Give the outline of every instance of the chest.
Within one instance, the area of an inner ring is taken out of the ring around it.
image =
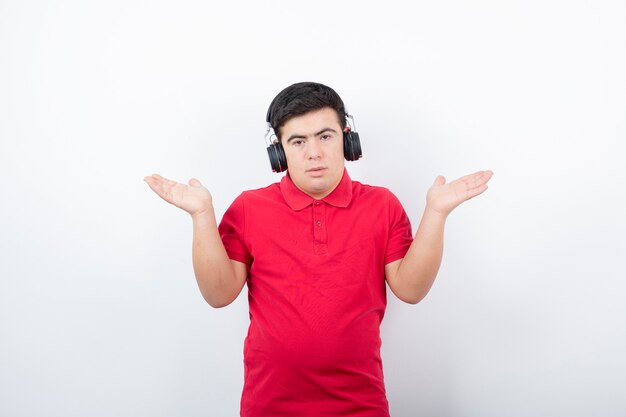
[[[276,209],[267,214],[252,218],[248,225],[249,247],[253,260],[251,271],[253,277],[284,277],[291,282],[302,280],[317,281],[321,286],[324,282],[349,284],[356,282],[361,282],[364,276],[380,277],[384,270],[383,260],[389,231],[387,214],[383,208],[361,207],[338,208],[322,202],[316,202],[302,210],[296,212],[287,207],[277,205]]]

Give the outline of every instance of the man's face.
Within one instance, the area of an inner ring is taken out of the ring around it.
[[[339,183],[342,177],[344,166],[343,135],[336,111],[328,107],[313,111],[291,118],[281,128],[281,141],[285,152],[289,174],[295,185],[303,192],[316,199],[323,198],[332,192]]]

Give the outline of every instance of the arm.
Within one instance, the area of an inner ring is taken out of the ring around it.
[[[213,208],[211,206],[210,211],[192,215],[193,227],[192,257],[195,276],[200,290],[204,298],[211,306],[216,308],[223,307],[233,302],[242,290],[247,278],[247,264],[229,259],[219,234]]]
[[[407,303],[416,304],[424,298],[432,286],[438,272],[443,254],[443,239],[445,222],[450,212],[460,204],[482,193],[488,188],[486,184],[494,173],[490,171],[479,171],[473,174],[465,176],[446,184],[444,177],[439,176],[428,192],[426,207],[413,242],[404,258],[385,265],[385,273],[387,281],[393,293],[399,298]]]
[[[246,281],[247,275],[247,266],[243,263],[235,261],[229,259],[219,234],[212,203],[212,198],[208,190],[196,179],[191,179],[188,186],[162,177],[157,174],[143,178],[153,191],[166,201],[188,212],[192,217],[193,231],[192,256],[194,271],[198,285],[203,297],[211,306],[216,308],[226,306],[236,299]]]

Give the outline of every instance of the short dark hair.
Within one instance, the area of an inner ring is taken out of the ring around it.
[[[273,100],[268,110],[269,117],[269,121],[279,142],[281,138],[280,128],[291,118],[316,110],[328,107],[334,109],[337,115],[342,131],[346,128],[346,113],[343,101],[337,93],[331,88],[323,84],[312,82],[300,82],[289,86],[281,91]]]

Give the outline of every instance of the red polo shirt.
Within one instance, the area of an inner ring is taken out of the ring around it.
[[[389,190],[352,181],[345,169],[342,180],[333,192],[321,200],[315,200],[298,189],[287,174],[280,182],[258,190],[246,191],[237,197],[224,215],[219,230],[229,257],[249,265],[248,288],[250,324],[244,347],[244,384],[241,402],[241,417],[346,416],[389,417],[380,352],[381,341],[379,329],[386,307],[385,264],[403,258],[412,242],[411,224],[399,201]]]

